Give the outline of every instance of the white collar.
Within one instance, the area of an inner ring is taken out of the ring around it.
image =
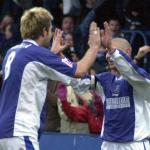
[[[22,41],[24,42],[28,42],[33,44],[37,46],[39,46],[39,44],[35,41],[31,39],[26,39]]]

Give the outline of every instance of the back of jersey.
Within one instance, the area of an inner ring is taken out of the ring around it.
[[[71,76],[73,76],[75,72],[76,68],[76,64],[69,62],[66,58],[62,58],[57,55],[53,53],[48,49],[41,47],[34,41],[24,40],[21,44],[14,47],[9,50],[4,60],[2,70],[3,68],[3,82],[0,99],[0,138],[6,138],[14,136],[31,136],[36,138],[38,134],[38,130],[42,128],[44,121],[44,114],[45,116],[44,110],[48,79],[64,81],[68,82],[68,76],[62,75],[65,74]]]
[[[23,43],[20,44],[10,49],[6,55],[5,59],[4,59],[2,68],[3,74],[3,83],[1,91],[0,100],[0,138],[4,138],[13,136],[14,124],[15,115],[18,101],[19,93],[21,85],[22,75],[27,62],[24,55],[22,53],[32,44],[27,45]]]

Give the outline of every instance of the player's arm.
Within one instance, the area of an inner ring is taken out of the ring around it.
[[[78,62],[77,61],[76,69],[74,73],[74,77],[81,77],[85,75],[90,67],[92,65],[96,58],[96,55],[100,47],[101,42],[100,37],[100,31],[95,22],[92,22],[90,28],[89,36],[89,40],[88,42],[89,48],[86,53],[84,57]],[[60,41],[62,34],[59,30],[59,33],[56,34],[53,46],[52,47],[52,52],[56,54],[61,53],[61,50],[65,47],[58,46],[61,45],[61,39]]]
[[[143,97],[141,98],[146,99],[149,101],[150,95],[149,97],[150,85],[150,77],[148,73],[144,70],[136,65],[128,56],[121,51],[115,50],[115,51],[112,55],[112,57],[116,63],[117,69],[119,70],[120,74],[122,74],[125,79],[130,83],[135,91],[136,92],[143,96]]]
[[[69,85],[71,85],[76,92],[82,94],[89,91],[90,90],[96,90],[99,95],[101,96],[103,102],[105,98],[104,90],[102,84],[103,79],[101,78],[103,78],[101,74],[97,74],[99,75],[93,76],[95,75],[87,76],[84,78],[77,78],[79,79],[74,78],[70,78]],[[99,79],[99,83],[98,81]]]
[[[108,51],[115,63],[118,70],[119,70],[120,74],[122,74],[131,85],[135,87],[135,89],[139,89],[141,87],[149,90],[150,86],[150,79],[149,74],[135,64],[134,63],[132,59],[122,51],[117,49],[114,46],[111,41],[112,41],[112,38],[108,23],[106,21],[104,24],[104,32],[101,34],[102,42],[103,45],[108,48]]]
[[[67,91],[68,93],[67,86],[65,84],[60,82],[61,83],[58,83],[57,89],[57,93],[58,99],[61,103],[61,106],[66,115],[72,120],[76,122],[87,122],[87,115],[88,111],[87,113],[88,109],[87,111],[87,105],[79,106],[72,106],[70,102],[67,101]]]
[[[119,70],[120,74],[121,74],[134,86],[141,85],[145,85],[145,88],[150,85],[150,77],[148,73],[144,70],[136,65],[131,58],[122,51],[117,49],[112,53],[111,57],[112,55],[113,60],[114,60],[118,70]]]
[[[88,42],[89,48],[84,56],[77,64],[77,68],[75,74],[76,77],[83,76],[86,74],[89,68],[94,62],[96,58],[96,56],[101,44],[100,36],[100,32],[99,28],[98,28],[96,23],[92,22],[90,27],[89,38]]]
[[[62,45],[61,47],[61,42],[62,32],[58,30],[57,32],[56,30],[54,41],[53,40],[52,52],[50,52],[47,50],[40,50],[42,51],[38,56],[41,63],[45,65],[38,64],[40,67],[43,73],[45,72],[45,76],[53,80],[64,81],[64,79],[67,83],[65,84],[69,84],[70,82],[70,80],[68,76],[77,77],[81,77],[85,75],[90,67],[94,61],[96,57],[97,52],[100,46],[100,33],[99,29],[96,24],[96,23],[93,22],[90,27],[89,44],[89,49],[83,58],[78,63],[74,63],[70,62],[67,58],[63,57],[62,59],[62,57],[58,55],[64,47]]]

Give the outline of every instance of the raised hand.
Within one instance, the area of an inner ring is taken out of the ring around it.
[[[109,50],[112,48],[111,46],[112,34],[110,30],[109,26],[107,22],[104,22],[104,30],[101,30],[101,41],[103,46]]]
[[[63,45],[63,41],[62,43],[63,39],[62,37],[63,31],[59,30],[61,29],[56,29],[54,34],[53,41],[52,45],[51,50],[53,53],[57,54],[61,53],[64,49],[68,47],[68,44]]]
[[[59,84],[58,82],[57,89],[57,95],[60,99],[62,101],[67,99],[67,88],[65,84],[61,82]]]
[[[135,59],[140,59],[145,56],[149,51],[150,53],[150,46],[146,45],[141,47],[140,47],[136,56],[135,55]]]
[[[94,22],[92,22],[90,26],[89,35],[89,37],[88,44],[91,49],[97,49],[98,50],[100,48],[101,44],[100,34],[100,30],[98,26],[97,28],[97,24]]]

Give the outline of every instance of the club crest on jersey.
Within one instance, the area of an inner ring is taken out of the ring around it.
[[[115,85],[113,88],[112,95],[114,96],[118,96],[120,91],[120,85]]]
[[[72,62],[70,62],[67,58],[63,58],[62,61],[64,63],[70,67],[72,68],[73,66]]]

